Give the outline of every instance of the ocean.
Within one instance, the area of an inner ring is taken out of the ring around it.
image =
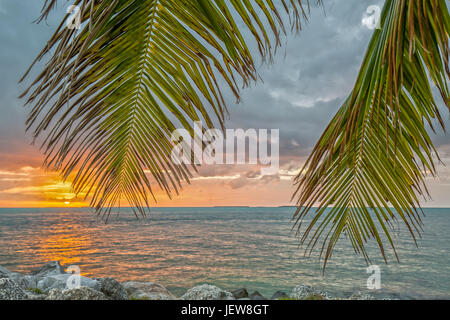
[[[450,299],[450,209],[425,209],[423,238],[418,240],[418,248],[401,224],[394,234],[401,263],[396,262],[391,252],[389,256],[389,264],[385,264],[373,242],[368,246],[372,265],[380,266],[381,288],[372,290],[367,289],[367,280],[371,275],[362,256],[355,255],[347,240],[343,238],[338,244],[324,275],[317,252],[305,257],[292,228],[293,224],[291,220],[294,208],[287,207],[271,208],[218,207],[214,208],[154,208],[148,218],[137,221],[132,212],[123,208],[119,216],[112,216],[107,224],[93,215],[89,209],[0,209],[0,265],[17,272],[27,272],[49,261],[59,260],[63,265],[79,265],[82,275],[93,277],[112,277],[120,281],[133,280],[158,282],[179,296],[188,289],[199,284],[208,283],[229,290],[245,287],[250,291],[256,290],[269,297],[278,289],[288,293],[298,284],[311,285],[335,296],[344,297],[358,291],[380,298],[407,299]]]

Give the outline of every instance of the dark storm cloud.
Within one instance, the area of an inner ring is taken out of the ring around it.
[[[313,146],[328,123],[351,91],[371,35],[373,31],[362,25],[362,18],[369,5],[381,3],[376,1],[336,1],[325,1],[325,8],[313,7],[309,23],[305,24],[299,35],[288,35],[287,45],[279,51],[287,54],[279,54],[272,65],[260,67],[259,72],[264,81],[244,91],[242,103],[231,107],[230,125],[234,127],[280,128],[280,140],[281,154],[285,156],[305,156]]]

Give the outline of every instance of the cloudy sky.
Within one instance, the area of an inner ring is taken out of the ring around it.
[[[313,8],[309,22],[298,35],[288,35],[286,42],[271,65],[260,65],[258,70],[263,80],[244,90],[241,104],[236,104],[230,93],[225,93],[230,112],[228,127],[233,128],[280,129],[280,169],[277,175],[261,177],[257,166],[246,165],[236,166],[203,166],[191,185],[185,187],[182,193],[171,202],[161,192],[158,205],[169,206],[246,205],[257,206],[288,205],[293,191],[292,178],[298,171],[328,122],[351,91],[368,42],[373,31],[363,24],[367,8],[372,5],[383,5],[381,0],[325,0],[325,8]],[[86,205],[79,199],[73,199],[74,195],[70,191],[70,183],[62,183],[54,172],[46,172],[40,168],[43,158],[38,147],[30,144],[31,138],[25,133],[24,122],[27,111],[18,97],[25,85],[18,85],[18,80],[49,38],[62,18],[69,3],[61,1],[58,9],[52,13],[47,22],[38,25],[33,22],[39,15],[43,0],[0,0],[0,207],[53,206],[71,206]],[[438,178],[430,178],[428,182],[433,199],[423,205],[428,206],[450,206],[450,170],[440,164]],[[444,164],[450,165],[450,139],[442,132],[433,139],[438,146]],[[448,113],[444,111],[443,115],[448,125]]]

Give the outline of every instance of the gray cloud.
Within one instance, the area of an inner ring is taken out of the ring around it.
[[[301,158],[307,155],[332,117],[339,108],[349,93],[354,83],[372,31],[362,25],[362,19],[368,5],[383,4],[381,0],[325,0],[325,9],[313,6],[309,23],[304,25],[299,35],[288,35],[286,43],[279,51],[272,64],[260,66],[258,70],[263,80],[242,91],[242,103],[234,104],[234,98],[230,92],[224,91],[230,112],[228,128],[280,128],[282,167],[291,170],[296,166],[300,167]],[[62,1],[59,9],[53,12],[46,23],[36,24],[32,23],[39,15],[43,1],[28,1],[2,0],[0,4],[0,71],[0,149],[2,156],[0,166],[13,161],[32,162],[35,166],[42,159],[36,147],[29,146],[30,136],[26,136],[24,124],[26,110],[17,98],[24,87],[17,82],[28,66],[39,52],[54,31],[65,11],[66,2]],[[226,166],[216,167],[202,168],[201,173],[206,176],[225,175],[234,169]],[[244,178],[233,180],[233,187],[239,187],[252,180],[252,172],[240,170]],[[444,149],[450,144],[450,138],[441,133],[433,139]],[[19,155],[26,153],[31,156],[21,160]],[[448,124],[448,112],[444,110],[443,115]]]

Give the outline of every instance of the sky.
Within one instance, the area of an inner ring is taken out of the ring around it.
[[[180,195],[171,200],[161,192],[156,192],[158,202],[155,206],[269,206],[292,205],[291,196],[294,190],[292,178],[296,175],[324,129],[350,92],[354,83],[368,43],[373,31],[364,24],[367,8],[372,5],[383,5],[381,0],[324,0],[324,7],[313,7],[309,21],[299,34],[288,34],[272,64],[258,64],[258,72],[263,80],[242,91],[242,100],[238,105],[230,92],[225,91],[225,97],[230,113],[227,122],[227,128],[280,129],[280,168],[277,174],[270,176],[261,176],[259,167],[255,165],[203,165],[191,185],[185,185]],[[33,146],[30,134],[25,132],[25,121],[27,110],[18,97],[27,84],[18,84],[19,79],[50,37],[64,15],[69,2],[60,1],[58,9],[52,13],[47,21],[37,24],[33,22],[39,15],[43,0],[0,0],[0,195],[0,207],[44,207],[85,206],[87,202],[71,193],[70,182],[62,182],[56,173],[41,169],[43,157],[38,144]],[[443,162],[438,167],[438,177],[427,179],[432,199],[422,204],[425,206],[450,207],[450,171],[445,165],[450,165],[450,137],[439,131],[433,138]],[[444,110],[443,116],[448,126],[448,112]]]

